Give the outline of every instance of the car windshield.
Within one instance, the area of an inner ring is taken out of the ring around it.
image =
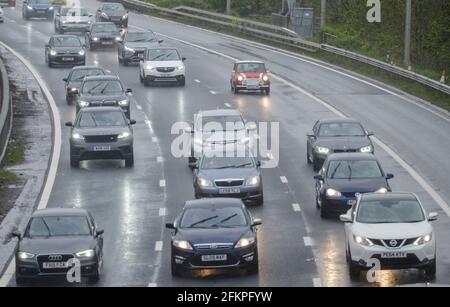
[[[112,12],[119,11],[123,11],[125,10],[122,4],[118,3],[109,3],[107,4],[103,4],[102,9],[103,11]]]
[[[383,176],[382,172],[379,165],[377,161],[371,160],[334,160],[329,162],[327,173],[327,178],[334,179],[358,179],[379,178]]]
[[[123,89],[121,84],[120,81],[116,80],[110,80],[104,81],[92,80],[94,81],[89,81],[84,83],[82,91],[83,94],[94,95],[109,95],[121,93],[123,92]]]
[[[41,237],[64,236],[84,236],[91,235],[91,230],[87,218],[84,216],[49,216],[47,217],[37,217],[33,218],[28,229],[26,236],[31,237]]]
[[[151,49],[147,51],[146,60],[151,61],[178,61],[181,59],[176,49]]]
[[[50,5],[52,1],[48,0],[30,0],[30,2],[28,3],[33,4],[48,4]]]
[[[81,45],[81,44],[80,40],[76,37],[54,37],[53,40],[53,46],[56,47],[80,47]]]
[[[247,156],[248,157],[217,157],[219,156],[208,157],[204,156],[202,160],[201,169],[214,169],[237,168],[249,168],[254,167],[254,163],[252,158]]]
[[[93,112],[89,111],[86,111],[81,114],[78,125],[81,128],[105,127],[123,127],[127,124],[121,111],[97,111]]]
[[[237,65],[237,72],[257,72],[261,73],[265,72],[265,65],[262,63],[241,63]]]
[[[93,76],[104,75],[104,73],[102,69],[77,69],[72,72],[70,79],[70,81],[80,81],[84,79],[85,77],[89,76]]]
[[[84,17],[89,15],[87,9],[83,8],[75,8],[69,7],[71,8],[61,8],[60,15],[63,16],[75,17],[76,16],[84,16]]]
[[[118,31],[116,26],[113,24],[98,24],[93,26],[92,27],[92,32],[94,33],[111,32],[116,32]]]
[[[201,116],[197,121],[196,126],[196,130],[201,131],[230,131],[241,130],[245,128],[243,119],[239,116]]]
[[[365,133],[362,127],[359,123],[324,123],[320,125],[319,134],[320,137],[328,137],[349,136],[365,136]]]
[[[125,37],[125,41],[128,42],[149,42],[156,41],[156,37],[155,37],[154,33],[150,32],[128,32]]]
[[[403,199],[389,199],[385,200],[361,200],[356,218],[357,222],[362,223],[374,224],[383,223],[414,223],[423,222],[425,219],[423,211],[420,204],[417,200]]]
[[[248,222],[242,208],[238,207],[232,207],[216,208],[192,208],[186,209],[182,217],[180,225],[181,228],[217,228],[224,227],[222,228],[242,227],[247,226]]]

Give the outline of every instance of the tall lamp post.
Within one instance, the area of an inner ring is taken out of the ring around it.
[[[404,64],[410,68],[411,62],[411,16],[412,4],[412,0],[406,0],[406,6],[405,27],[405,36],[404,57]]]
[[[325,25],[326,17],[326,0],[321,0],[321,13],[320,22],[320,26],[322,29]]]
[[[231,9],[231,0],[227,0],[226,3],[226,14],[229,15],[230,15]]]

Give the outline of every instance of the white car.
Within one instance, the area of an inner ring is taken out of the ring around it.
[[[185,84],[185,67],[184,62],[187,58],[182,57],[177,49],[173,48],[163,47],[161,48],[151,48],[146,50],[144,56],[139,65],[140,73],[140,80],[144,85],[148,85],[162,83],[175,83],[184,86]]]
[[[2,8],[0,6],[0,23],[3,23],[4,21],[4,12]]]
[[[358,195],[356,205],[345,214],[340,216],[340,220],[345,223],[346,245],[346,254],[351,277],[355,278],[359,277],[361,270],[368,270],[379,261],[380,269],[407,269],[412,268],[423,269],[428,277],[434,278],[436,271],[436,240],[431,221],[437,220],[437,213],[427,214],[417,196],[411,193],[369,193]]]

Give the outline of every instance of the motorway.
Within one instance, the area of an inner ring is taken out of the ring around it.
[[[75,118],[75,107],[66,104],[63,80],[70,68],[47,68],[44,58],[44,46],[54,31],[52,22],[41,20],[23,21],[19,2],[16,8],[5,8],[5,23],[0,25],[0,39],[30,61],[49,87],[61,114],[62,150],[54,186],[47,207],[84,207],[93,214],[101,228],[105,229],[104,268],[98,286],[180,286],[199,287],[222,286],[371,286],[361,277],[360,281],[350,281],[345,260],[343,224],[336,220],[322,220],[315,208],[313,170],[306,163],[306,135],[317,119],[337,116],[324,103],[332,106],[347,116],[360,119],[369,131],[374,131],[378,139],[375,151],[386,171],[396,175],[391,183],[393,190],[417,192],[428,211],[438,211],[441,217],[435,224],[438,246],[438,255],[436,284],[450,284],[450,219],[442,208],[450,204],[450,117],[447,113],[423,103],[412,97],[359,76],[343,74],[330,66],[294,56],[250,42],[135,13],[130,13],[130,29],[152,28],[164,41],[164,45],[177,47],[186,59],[187,78],[185,87],[144,87],[139,82],[137,66],[124,67],[118,64],[116,49],[87,51],[87,65],[96,64],[120,76],[126,87],[133,89],[131,117],[139,122],[135,127],[135,167],[130,169],[116,161],[95,161],[83,162],[80,169],[71,169],[69,161],[69,131],[63,124]],[[171,125],[178,121],[190,122],[197,111],[229,107],[239,109],[248,120],[280,123],[280,157],[278,167],[263,170],[265,205],[260,208],[250,208],[253,215],[263,220],[259,233],[260,274],[248,276],[235,272],[228,274],[204,271],[191,277],[173,278],[170,273],[170,232],[164,229],[164,223],[174,219],[187,199],[193,199],[192,175],[185,158],[177,159],[171,155],[171,143],[176,136],[171,134]],[[233,59],[255,59],[264,61],[274,75],[271,96],[248,94],[233,95],[228,88]],[[414,270],[400,271],[383,271],[380,285],[390,286],[424,282],[425,278]],[[439,205],[418,181],[426,181],[443,201]],[[97,9],[98,1],[81,0],[92,14]],[[399,162],[399,157],[415,170],[413,177]],[[379,146],[381,142],[395,152],[394,156]],[[9,286],[15,286],[13,278]]]

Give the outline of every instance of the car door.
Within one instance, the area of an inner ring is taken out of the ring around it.
[[[98,235],[100,236],[96,236],[97,244],[100,256],[104,255],[103,254],[103,239],[102,235]],[[98,227],[92,215],[89,212],[89,219],[93,229],[93,233],[95,236],[98,229]]]
[[[48,43],[45,48],[45,56],[47,61],[51,60],[49,58],[49,53],[51,48],[53,44],[53,38],[50,38],[49,42]]]
[[[318,128],[319,124],[319,121],[317,121],[314,125],[312,130],[310,134],[307,137],[307,152],[311,158],[312,156],[313,158],[313,151],[315,140],[316,142]]]
[[[231,82],[234,83],[236,75],[237,64],[234,64],[231,75]]]
[[[326,182],[327,166],[325,163],[319,172],[318,175],[322,177],[321,179],[317,179],[316,182],[315,189],[316,187],[316,195],[318,198],[318,199],[320,198],[322,193],[326,186]]]
[[[118,40],[117,46],[118,44],[118,52],[120,56],[121,59],[123,59],[124,51],[125,39],[126,41],[127,34],[124,34],[123,38],[119,41]]]

